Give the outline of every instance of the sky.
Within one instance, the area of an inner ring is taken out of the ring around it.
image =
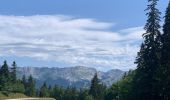
[[[0,63],[3,64],[3,61],[6,60],[10,63],[8,64],[11,65],[12,61],[16,61],[18,66],[25,67],[25,66],[40,67],[61,67],[84,66],[96,68],[98,70],[103,71],[107,71],[111,69],[118,69],[125,70],[134,69],[136,66],[134,62],[142,40],[142,35],[144,32],[143,27],[146,22],[145,10],[147,5],[147,0],[0,0]],[[169,0],[160,0],[157,7],[159,8],[162,13],[162,22],[163,20],[163,16]]]

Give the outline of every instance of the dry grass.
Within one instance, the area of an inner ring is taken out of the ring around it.
[[[8,94],[0,92],[0,100],[56,100],[52,98],[32,98],[28,97],[23,94],[19,93],[8,93]]]
[[[19,98],[15,99],[4,99],[7,100],[54,100],[56,99],[48,98]]]
[[[10,98],[8,99],[13,98],[26,98],[28,96],[23,95],[25,94],[17,93],[12,93],[0,92],[0,100],[4,100]]]
[[[19,98],[15,99],[3,99],[6,100],[54,100],[56,99],[48,98]]]

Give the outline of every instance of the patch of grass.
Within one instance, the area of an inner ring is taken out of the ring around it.
[[[3,94],[5,93],[0,92],[0,97],[7,97]]]
[[[1,90],[0,95],[0,100],[3,100],[13,98],[26,98],[28,96],[23,95],[25,94],[17,93],[12,93],[3,91],[3,93]]]
[[[31,99],[31,97],[27,97],[27,96],[21,93],[13,93],[2,91],[4,92],[0,91],[0,100],[12,99],[26,98],[30,98],[27,100],[56,100],[52,98],[39,98]],[[27,99],[23,99],[25,100]]]
[[[33,100],[56,100],[52,98],[40,98],[38,99],[30,99]]]
[[[14,99],[3,99],[6,100],[54,100],[56,99],[48,98],[18,98]]]

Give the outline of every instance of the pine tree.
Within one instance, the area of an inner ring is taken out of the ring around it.
[[[51,96],[55,98],[57,100],[63,100],[64,94],[64,89],[60,87],[59,88],[56,84],[52,90],[52,92]]]
[[[26,77],[27,76],[23,75],[21,83],[22,82],[23,83],[25,88],[26,88],[27,80],[26,81]]]
[[[12,65],[12,66],[11,70],[12,68],[11,76],[12,82],[16,83],[17,79],[16,73],[16,69],[17,65],[16,66],[15,60]]]
[[[40,89],[40,91],[39,96],[42,97],[49,97],[50,96],[48,88],[45,82],[44,83],[43,85]]]
[[[98,95],[98,91],[97,90],[99,82],[99,80],[97,74],[98,73],[96,73],[93,78],[91,82],[91,86],[89,92],[89,94],[93,96],[95,100],[97,99]]]
[[[89,96],[88,91],[85,91],[81,89],[79,93],[78,100],[85,100],[86,97]]]
[[[0,71],[1,75],[0,74],[1,78],[1,82],[0,80],[1,84],[1,90],[6,91],[6,90],[10,90],[9,87],[10,77],[10,73],[8,68],[7,61],[4,61],[4,64],[2,66]]]
[[[78,98],[78,93],[76,89],[77,88],[69,87],[65,90],[65,91],[64,95],[63,100],[77,100]]]
[[[90,90],[89,91],[89,95],[93,96],[94,100],[103,100],[104,98],[105,91],[106,87],[102,84],[100,82],[98,78],[97,73],[96,73],[93,78],[91,82]]]
[[[161,69],[160,74],[161,92],[162,98],[165,100],[169,100],[170,98],[170,1],[169,4],[167,8],[165,18],[165,22],[163,28],[162,43],[163,44],[161,52],[162,56],[161,61],[161,67],[162,65]]]
[[[156,100],[159,98],[159,94],[157,89],[158,81],[156,73],[157,73],[158,69],[159,67],[160,69],[160,57],[161,39],[161,34],[159,30],[160,28],[159,21],[160,23],[160,13],[158,9],[156,8],[158,0],[148,0],[149,4],[150,3],[147,8],[148,13],[146,14],[148,17],[147,23],[146,24],[144,28],[146,31],[147,32],[143,34],[144,39],[144,43],[141,45],[141,49],[136,60],[137,67],[136,74],[134,77],[133,82],[133,87],[132,92],[134,100]]]
[[[35,82],[35,81],[31,75],[30,75],[27,82],[26,86],[25,93],[27,96],[32,96],[32,97],[36,95]]]
[[[0,75],[4,77],[6,81],[4,82],[7,82],[9,80],[10,76],[8,65],[7,66],[7,61],[4,61],[4,63],[1,68],[1,74],[3,75]]]
[[[1,92],[3,85],[2,87],[3,81],[2,73],[1,69],[1,65],[0,68],[0,90]]]

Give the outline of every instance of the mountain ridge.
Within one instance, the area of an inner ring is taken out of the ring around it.
[[[89,87],[91,80],[96,72],[97,74],[98,72],[98,76],[101,81],[102,82],[106,85],[108,86],[112,86],[111,85],[122,77],[124,73],[125,72],[118,69],[113,69],[106,72],[98,71],[94,68],[87,67],[83,66],[77,66],[73,67],[67,67],[63,68],[53,67],[18,67],[17,70],[17,77],[21,79],[23,75],[26,75],[27,78],[30,75],[32,75],[35,79],[38,87],[42,85],[45,81],[48,85],[53,85],[51,86],[58,85],[64,87],[68,87],[68,86],[80,88],[85,87]]]

